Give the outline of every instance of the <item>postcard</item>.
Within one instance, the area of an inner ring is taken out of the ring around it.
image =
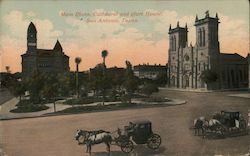
[[[199,0],[128,0],[124,1],[120,0],[45,0],[1,0],[0,5],[0,81],[0,156],[159,156],[250,156],[250,61],[249,38],[249,1],[245,0]]]

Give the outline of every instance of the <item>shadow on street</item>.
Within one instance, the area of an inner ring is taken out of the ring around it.
[[[166,149],[165,147],[161,147],[157,150],[152,150],[146,147],[148,146],[145,145],[137,145],[133,151],[132,152],[128,154],[121,151],[111,151],[110,154],[107,152],[92,152],[91,156],[167,156],[164,153],[164,152]]]

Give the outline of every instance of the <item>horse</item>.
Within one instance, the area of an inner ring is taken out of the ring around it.
[[[213,119],[209,119],[211,120],[205,120],[204,124],[203,125],[204,129],[207,130],[208,130],[212,132],[216,132],[215,133],[220,135],[221,136],[225,135],[223,134],[226,128],[219,120]]]
[[[81,142],[81,137],[84,137],[85,136],[85,132],[86,134],[87,132],[93,134],[97,134],[105,132],[108,132],[103,130],[89,131],[78,129],[76,135],[75,136],[75,140],[79,141],[78,142],[78,144],[83,144],[83,142]]]
[[[205,117],[201,116],[203,117],[201,117],[194,119],[194,123],[195,135],[199,135],[201,130],[202,134],[204,134],[204,125],[206,120]]]
[[[102,130],[95,131],[91,131],[77,130],[77,133],[75,137],[77,141],[77,138],[78,140],[80,136],[83,136],[84,138],[83,144],[86,144],[87,150],[86,148],[86,153],[89,153],[91,155],[92,144],[93,145],[103,143],[105,143],[107,147],[107,150],[110,154],[110,146],[112,142],[112,137],[110,133],[110,132]]]

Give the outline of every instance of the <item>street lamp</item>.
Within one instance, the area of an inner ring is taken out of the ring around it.
[[[79,69],[79,65],[81,62],[81,58],[80,57],[76,57],[75,59],[76,67],[76,88],[77,98],[79,98],[79,75],[78,77]]]

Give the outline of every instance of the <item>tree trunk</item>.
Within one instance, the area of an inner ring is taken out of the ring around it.
[[[53,102],[54,106],[54,112],[56,112],[56,106],[55,101]]]

